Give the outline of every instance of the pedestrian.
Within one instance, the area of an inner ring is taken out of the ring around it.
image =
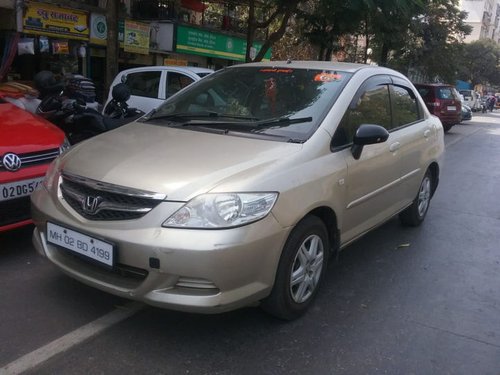
[[[491,95],[487,100],[487,109],[491,111],[489,112],[492,112],[495,106],[497,99],[494,95]]]

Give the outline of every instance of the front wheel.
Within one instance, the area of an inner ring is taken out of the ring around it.
[[[433,177],[431,171],[428,169],[421,183],[418,194],[410,206],[400,213],[399,217],[402,224],[409,226],[417,226],[421,224],[425,218],[426,214],[427,213],[432,195],[433,181]]]
[[[281,319],[288,320],[296,319],[304,313],[312,302],[317,292],[326,269],[329,249],[328,235],[325,226],[321,220],[314,216],[307,216],[292,231],[284,247],[279,263],[274,286],[271,294],[262,302],[262,308],[269,313]]]

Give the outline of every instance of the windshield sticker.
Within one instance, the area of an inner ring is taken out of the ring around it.
[[[288,74],[293,73],[293,69],[275,68],[263,68],[265,69],[260,69],[259,72],[268,73],[284,73]]]
[[[276,79],[272,77],[266,80],[265,81],[265,95],[267,99],[268,99],[270,103],[270,107],[273,114],[274,115],[276,108],[276,104],[277,84]]]
[[[339,74],[335,73],[320,73],[315,76],[314,79],[315,82],[328,82],[337,81],[341,79],[343,77]]]

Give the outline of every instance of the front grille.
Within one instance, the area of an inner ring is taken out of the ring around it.
[[[21,168],[35,165],[48,163],[55,159],[59,154],[59,149],[52,149],[50,150],[40,151],[22,154],[17,154],[21,160]],[[2,160],[4,155],[0,155],[0,171],[7,170],[3,164]]]
[[[30,200],[29,196],[0,202],[0,226],[16,223],[30,218]]]
[[[104,183],[64,173],[61,185],[62,196],[73,209],[80,215],[87,219],[92,220],[110,221],[115,220],[131,220],[140,218],[157,206],[165,197],[164,195],[132,189],[125,188],[120,186]]]
[[[119,263],[114,265],[113,269],[109,269],[90,262],[82,256],[65,249],[58,246],[54,246],[54,254],[57,258],[58,261],[64,263],[64,265],[81,273],[84,273],[92,278],[124,288],[131,289],[137,288],[147,278],[148,274],[147,270],[134,267]]]

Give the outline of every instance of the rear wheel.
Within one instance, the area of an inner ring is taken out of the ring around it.
[[[262,308],[269,313],[281,319],[288,320],[296,319],[306,311],[316,295],[326,269],[329,249],[328,236],[325,226],[321,220],[314,216],[308,216],[301,221],[290,234],[282,253],[273,289],[270,295],[262,302]]]
[[[426,214],[427,213],[432,195],[433,181],[433,177],[431,171],[428,169],[421,183],[418,194],[412,204],[399,215],[402,224],[410,226],[417,226],[421,224],[425,218]]]

